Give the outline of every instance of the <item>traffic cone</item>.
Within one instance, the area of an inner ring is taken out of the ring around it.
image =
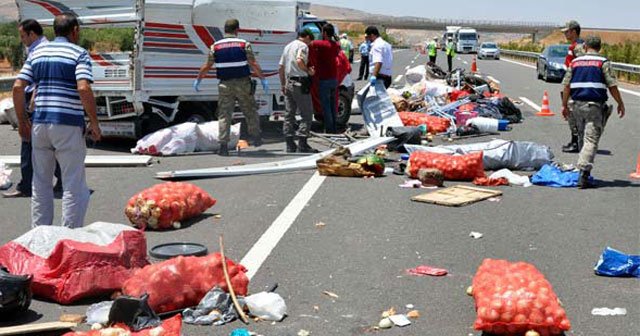
[[[536,112],[536,116],[554,116],[555,114],[550,110],[549,105],[549,100],[548,93],[545,89],[543,97],[541,110],[537,113]]]
[[[472,73],[476,73],[478,71],[477,67],[476,56],[474,56],[473,59],[471,66],[471,71]]]
[[[631,178],[640,179],[640,152],[638,155],[637,161],[636,170],[635,172],[630,174],[630,176]]]

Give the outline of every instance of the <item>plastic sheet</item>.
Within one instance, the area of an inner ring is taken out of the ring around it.
[[[576,170],[572,171],[562,171],[559,167],[550,164],[546,164],[535,174],[531,178],[531,182],[536,185],[546,186],[559,188],[566,187],[576,187],[578,182],[580,173]],[[589,178],[592,180],[592,177]]]
[[[252,315],[268,321],[279,321],[283,319],[286,314],[287,308],[285,301],[279,294],[270,292],[260,292],[244,298],[251,314]]]
[[[595,270],[595,274],[603,276],[620,277],[633,277],[640,278],[640,255],[629,255],[607,246],[602,253],[594,269]]]
[[[218,287],[213,287],[202,299],[196,308],[188,308],[183,311],[183,321],[188,324],[203,325],[223,325],[233,321],[239,317],[233,305],[230,295]],[[241,306],[243,305],[244,299],[241,297],[237,297]]]
[[[148,135],[137,141],[136,147],[131,149],[132,153],[137,154],[160,155],[172,155],[188,153],[199,151],[215,151],[219,149],[218,121],[212,121],[204,124],[199,124],[188,122],[162,129]],[[228,144],[229,148],[234,148],[237,144],[240,133],[240,122],[231,126],[230,133],[230,140]]]

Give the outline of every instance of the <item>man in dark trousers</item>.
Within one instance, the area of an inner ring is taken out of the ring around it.
[[[359,50],[361,57],[358,80],[367,80],[369,75],[369,52],[371,47],[371,43],[367,40],[366,40],[359,45]]]
[[[20,158],[21,180],[16,186],[15,191],[3,192],[3,197],[7,198],[20,197],[31,197],[32,193],[32,178],[33,174],[32,155],[32,146],[30,141],[23,139],[21,142],[21,154]],[[27,19],[19,23],[18,28],[20,39],[27,49],[27,58],[37,46],[48,42],[47,38],[43,35],[43,30],[40,24],[36,21],[32,19]],[[25,101],[27,105],[27,118],[31,121],[34,94],[36,90],[35,84],[31,84],[25,88]],[[58,180],[54,187],[54,194],[62,195],[62,185],[60,167],[56,162],[55,176]]]

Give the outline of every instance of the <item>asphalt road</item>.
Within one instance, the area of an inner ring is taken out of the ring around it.
[[[623,92],[628,115],[622,120],[612,117],[603,136],[594,174],[602,187],[593,190],[559,189],[544,187],[500,187],[504,194],[499,203],[486,201],[460,208],[451,208],[412,202],[410,197],[429,190],[401,189],[402,177],[393,175],[377,179],[319,178],[311,171],[293,173],[197,180],[193,182],[211,193],[219,201],[202,220],[178,231],[147,233],[149,247],[165,242],[190,241],[206,245],[210,251],[217,251],[218,236],[224,233],[227,256],[239,262],[274,222],[282,213],[291,214],[290,201],[302,198],[301,211],[257,271],[250,284],[250,292],[257,293],[276,283],[288,306],[288,317],[280,323],[251,323],[247,328],[264,335],[297,335],[302,328],[314,335],[365,335],[379,321],[381,312],[392,307],[403,313],[407,304],[413,304],[422,314],[412,325],[379,332],[386,335],[480,335],[471,328],[475,318],[473,300],[464,293],[483,258],[500,258],[533,263],[547,278],[564,304],[573,327],[568,335],[634,335],[640,327],[640,288],[638,280],[600,277],[593,275],[593,267],[603,249],[608,246],[630,253],[640,252],[640,181],[629,180],[640,146],[640,97]],[[86,177],[93,192],[86,222],[102,221],[127,223],[122,209],[131,195],[158,182],[152,176],[159,171],[271,161],[285,158],[277,122],[267,125],[267,144],[259,151],[251,150],[226,158],[210,155],[162,158],[150,168],[88,168]],[[559,148],[568,138],[567,126],[560,116],[559,85],[536,80],[534,69],[505,61],[478,61],[480,71],[498,79],[504,93],[516,100],[523,96],[539,105],[544,90],[548,89],[555,118],[533,117],[534,109],[526,105],[521,105],[526,121],[499,136],[505,139],[533,141],[551,146],[559,162],[575,163],[576,155],[562,153]],[[0,243],[5,243],[27,231],[30,226],[30,203],[28,199],[1,199]],[[63,306],[35,300],[30,320],[41,322],[57,320],[60,314],[85,312],[86,304]],[[425,63],[427,58],[410,50],[395,52],[394,70],[396,75],[404,74],[405,67]],[[0,154],[19,154],[18,134],[6,125],[0,125]],[[404,270],[423,264],[449,269],[449,276],[436,278],[408,276]],[[243,324],[237,321],[224,327],[184,327],[184,335],[226,335]],[[90,154],[123,154],[133,144],[114,141],[89,150]],[[590,315],[593,307],[626,307],[629,315],[616,317],[599,317]],[[463,55],[455,65],[469,67],[471,56]],[[469,231],[482,232],[485,236],[477,241],[469,237]],[[335,292],[339,298],[324,296],[323,291]],[[437,62],[445,67],[446,61],[441,52]],[[353,116],[352,123],[361,125],[361,116]],[[314,140],[313,146],[325,148],[321,142]],[[305,185],[309,180],[316,184],[317,189]],[[15,168],[12,178],[17,181],[19,173]],[[624,87],[640,93],[640,87]],[[479,137],[475,142],[491,140]],[[405,84],[401,77],[396,84]]]

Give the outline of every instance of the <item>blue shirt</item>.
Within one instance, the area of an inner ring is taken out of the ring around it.
[[[48,39],[43,35],[38,39],[34,41],[31,45],[26,48],[27,50],[27,57],[30,55],[37,46],[43,44],[48,43]],[[25,93],[29,93],[33,92],[35,88],[35,84],[30,84],[32,85],[27,86],[25,90]],[[27,104],[29,103],[28,101]]]
[[[363,56],[368,56],[370,47],[370,44],[367,42],[362,42],[359,47],[359,51],[362,57]]]
[[[27,59],[20,73],[17,78],[38,86],[35,102],[35,110],[33,114],[33,124],[40,123],[58,124],[84,127],[84,109],[77,90],[77,80],[87,80],[93,83],[92,69],[89,54],[85,49],[70,42],[65,37],[56,37],[54,41],[35,47]]]

